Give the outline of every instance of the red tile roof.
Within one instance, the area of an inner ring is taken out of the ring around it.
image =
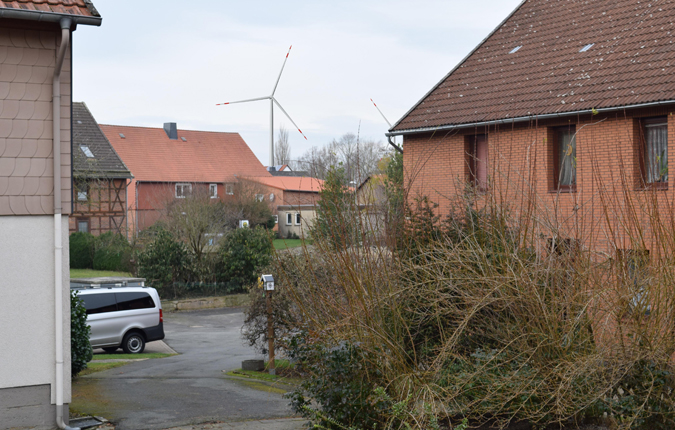
[[[267,177],[252,177],[247,179],[274,188],[281,189],[287,191],[314,192],[318,193],[323,188],[324,181],[319,179],[308,177],[271,176]]]
[[[59,13],[60,14],[76,15],[92,17],[98,17],[100,16],[90,0],[15,0],[13,1],[0,1],[0,7],[34,11]]]
[[[651,102],[675,100],[675,1],[600,0],[526,0],[483,42],[392,128],[396,131],[465,124],[539,115],[626,106]],[[583,53],[579,51],[589,44],[595,44]],[[519,47],[515,53],[508,53]]]
[[[255,176],[271,176],[238,133],[213,132],[178,130],[178,140],[170,140],[163,128],[152,128],[104,125],[99,125],[115,150],[138,181],[167,182],[194,182],[215,183],[234,182],[237,178]]]

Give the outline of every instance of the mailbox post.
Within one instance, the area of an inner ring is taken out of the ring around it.
[[[262,275],[261,279],[266,297],[267,312],[268,340],[269,362],[268,368],[269,374],[274,375],[276,374],[275,365],[274,330],[273,319],[273,313],[271,297],[275,287],[274,284],[274,279],[272,275]]]

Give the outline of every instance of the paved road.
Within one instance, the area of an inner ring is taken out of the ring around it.
[[[132,363],[122,367],[79,378],[73,388],[73,407],[82,413],[103,416],[116,423],[118,430],[160,429],[209,422],[231,422],[286,417],[293,416],[286,400],[282,399],[279,388],[273,388],[251,381],[241,381],[225,377],[223,371],[239,368],[243,359],[257,358],[253,350],[242,344],[240,330],[244,319],[240,309],[219,309],[165,314],[166,343],[181,355],[165,358]]]

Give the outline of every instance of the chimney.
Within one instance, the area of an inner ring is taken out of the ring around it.
[[[177,123],[173,122],[169,122],[171,123],[164,123],[164,130],[168,136],[171,140],[176,140],[178,139],[177,132]]]

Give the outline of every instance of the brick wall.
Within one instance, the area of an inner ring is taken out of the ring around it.
[[[459,195],[474,195],[473,202],[478,207],[485,203],[485,195],[466,194],[469,170],[467,151],[468,135],[487,134],[489,148],[488,165],[491,193],[500,204],[508,205],[516,215],[532,204],[567,236],[581,239],[585,245],[602,252],[612,252],[614,247],[633,248],[626,231],[629,214],[637,212],[629,209],[657,205],[662,216],[672,218],[674,194],[672,185],[663,191],[642,187],[640,161],[640,119],[658,116],[667,116],[669,133],[668,144],[671,154],[675,149],[675,120],[669,108],[661,108],[626,111],[610,115],[586,115],[573,118],[459,130],[406,136],[404,158],[405,182],[409,190],[409,202],[424,194],[439,205],[438,212],[442,215],[449,214]],[[556,192],[554,186],[553,127],[570,125],[576,125],[577,184],[575,192]],[[646,210],[637,210],[639,221],[645,228],[647,248],[658,248],[658,236],[651,228]]]

